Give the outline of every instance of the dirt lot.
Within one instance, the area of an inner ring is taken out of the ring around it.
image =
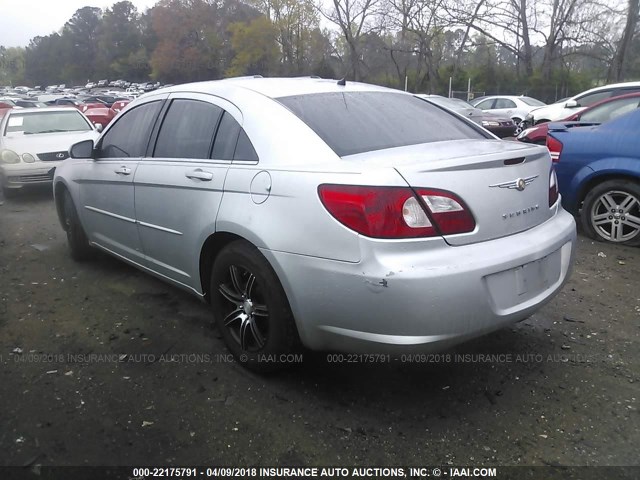
[[[231,362],[204,303],[106,256],[87,264],[74,263],[68,255],[65,235],[58,224],[50,194],[45,190],[6,201],[0,212],[0,465],[123,465],[127,464],[214,465],[638,465],[640,438],[640,250],[594,243],[581,236],[573,276],[560,295],[531,319],[423,362],[374,364],[327,362],[324,354],[305,354],[305,365],[277,375],[258,376]]]

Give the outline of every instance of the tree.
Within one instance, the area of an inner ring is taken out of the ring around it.
[[[237,22],[229,26],[232,35],[231,42],[235,55],[231,64],[226,73],[228,76],[251,75],[258,74],[267,76],[277,68],[279,55],[277,43],[278,32],[274,25],[265,17],[260,17],[248,23]]]
[[[0,85],[18,85],[25,82],[25,49],[17,47],[10,48],[0,47]]]
[[[75,12],[71,19],[67,22],[63,28],[61,38],[70,48],[65,48],[66,60],[64,71],[65,80],[80,79],[84,77],[90,78],[95,76],[96,72],[98,45],[97,41],[101,23],[101,19],[102,13],[101,9],[93,7],[83,7]]]
[[[138,70],[137,64],[131,65],[131,61],[138,62],[146,52],[142,47],[142,31],[140,27],[139,16],[136,8],[130,1],[120,1],[105,11],[100,26],[98,38],[98,49],[97,68],[99,76],[110,77],[114,76],[123,77],[131,77],[131,70]]]
[[[350,75],[352,79],[356,81],[360,80],[361,44],[361,39],[363,35],[381,30],[381,26],[375,23],[378,16],[380,4],[382,0],[332,0],[332,9],[327,10],[322,7],[319,9],[327,19],[338,26],[347,45],[350,68]]]
[[[625,61],[631,46],[632,41],[636,32],[640,5],[638,0],[628,0],[627,14],[625,27],[621,38],[617,46],[617,50],[609,69],[607,77],[608,82],[623,81],[625,70]]]

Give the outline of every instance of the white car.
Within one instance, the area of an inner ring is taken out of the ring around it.
[[[598,87],[591,89],[559,102],[539,108],[530,111],[529,115],[525,119],[527,125],[533,125],[546,122],[561,120],[579,112],[595,103],[607,98],[631,93],[640,92],[640,82],[627,82]]]
[[[533,109],[545,106],[546,104],[534,98],[525,96],[489,96],[470,101],[473,106],[488,113],[499,114],[512,118],[514,122],[520,128],[521,123]]]
[[[46,108],[9,109],[0,122],[0,187],[6,196],[10,196],[27,185],[52,183],[55,168],[69,157],[69,149],[74,143],[84,140],[95,140],[99,134],[87,117],[74,108],[61,107],[57,108],[50,107]]]

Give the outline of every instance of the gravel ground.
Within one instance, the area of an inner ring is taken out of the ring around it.
[[[580,235],[573,277],[554,300],[529,320],[421,361],[374,364],[327,362],[327,354],[304,354],[305,363],[280,374],[258,376],[233,363],[212,323],[207,305],[106,255],[84,265],[71,261],[50,195],[47,190],[21,195],[0,205],[0,453],[0,465],[370,465],[639,465],[640,331],[640,249],[594,243]]]

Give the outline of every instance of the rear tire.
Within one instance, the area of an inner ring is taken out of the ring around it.
[[[299,351],[299,341],[295,324],[286,295],[275,273],[266,259],[254,246],[243,240],[238,240],[225,246],[214,261],[211,277],[211,303],[216,324],[228,348],[237,360],[248,369],[259,372],[275,371],[292,364],[283,361],[281,356]]]
[[[585,233],[594,240],[632,246],[640,246],[640,185],[633,181],[620,179],[606,181],[597,185],[588,192],[584,200],[580,216]]]
[[[66,232],[71,257],[77,261],[84,261],[92,259],[95,255],[95,251],[90,245],[88,239],[79,219],[76,209],[69,191],[65,189],[63,197],[64,228]]]

